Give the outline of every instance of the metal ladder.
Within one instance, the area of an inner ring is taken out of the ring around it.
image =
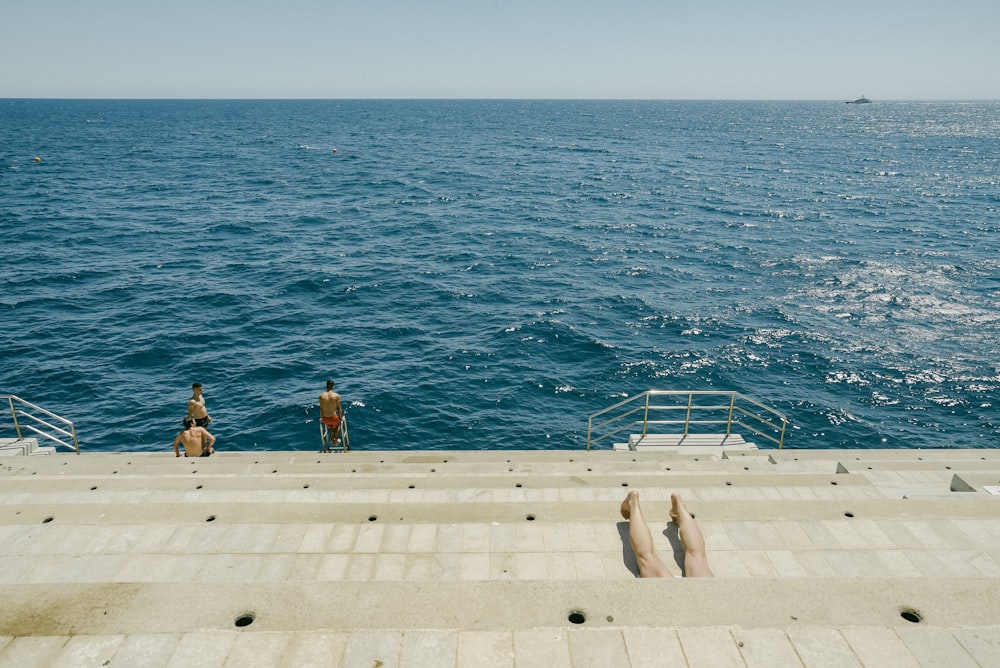
[[[340,452],[350,452],[350,441],[346,415],[342,415],[339,428],[340,436],[340,441],[339,445],[335,444],[328,428],[322,420],[318,420],[320,429],[321,447],[321,453],[332,452],[336,450]]]
[[[0,395],[0,400],[6,400],[12,420],[12,425],[0,424],[0,428],[13,426],[18,441],[25,441],[24,431],[28,431],[36,435],[54,442],[57,447],[61,446],[72,450],[80,454],[79,444],[74,423],[54,413],[14,395]]]

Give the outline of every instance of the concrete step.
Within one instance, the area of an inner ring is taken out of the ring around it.
[[[802,453],[536,452],[497,453],[224,453],[208,459],[180,460],[158,452],[4,459],[0,467],[0,665],[308,665],[312,664],[453,666],[828,665],[972,665],[994,665],[1000,640],[994,605],[1000,589],[1000,499],[980,489],[993,473],[970,458],[943,456],[970,468],[962,472],[888,454],[871,468],[837,465],[850,460],[850,452]],[[683,549],[669,513],[671,492],[682,493],[705,538],[715,579],[640,581],[619,504],[630,489],[639,489],[655,548],[671,572],[680,574]],[[896,495],[905,487],[933,495],[921,498]],[[896,457],[903,466],[883,466]]]
[[[33,438],[21,439],[11,439],[0,439],[0,457],[17,456],[47,456],[57,453],[57,448],[48,446],[39,446],[37,439]]]
[[[832,577],[811,579],[749,579],[737,582],[718,578],[673,581],[579,582],[486,582],[477,584],[471,597],[468,583],[332,582],[300,582],[262,583],[252,588],[227,582],[71,584],[52,589],[41,585],[13,585],[0,590],[0,632],[9,635],[58,635],[66,631],[66,620],[72,620],[74,633],[90,635],[153,634],[235,630],[235,620],[246,614],[252,615],[251,633],[422,629],[520,631],[542,628],[569,628],[574,611],[586,628],[607,630],[656,627],[735,627],[741,629],[781,628],[794,619],[796,627],[866,627],[911,628],[900,612],[914,609],[932,626],[971,628],[995,625],[994,611],[966,604],[969,599],[998,599],[1000,580],[914,580],[909,578],[857,579]]]
[[[154,666],[215,668],[259,666],[343,666],[347,668],[370,668],[374,666],[447,666],[451,668],[526,668],[610,666],[632,668],[647,666],[806,666],[810,668],[833,666],[860,666],[879,668],[889,665],[997,666],[997,634],[993,626],[927,630],[926,625],[897,626],[863,625],[839,629],[822,624],[785,628],[740,626],[608,626],[594,625],[588,616],[582,624],[565,621],[560,625],[517,630],[471,629],[390,629],[274,631],[254,631],[254,626],[200,629],[181,633],[107,634],[0,637],[0,660],[11,666],[79,667],[85,666]]]
[[[772,449],[767,451],[775,460],[795,459],[802,460],[818,459],[822,460],[835,459],[845,462],[897,462],[903,467],[909,462],[927,462],[950,461],[961,462],[986,461],[1000,463],[1000,449],[992,448],[965,449],[951,448],[919,449],[865,449],[861,448],[846,450],[787,448],[779,450]]]

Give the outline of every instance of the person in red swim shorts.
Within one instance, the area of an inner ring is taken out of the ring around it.
[[[323,441],[323,452],[330,452],[330,445],[337,446],[341,443],[340,428],[343,414],[340,396],[334,390],[334,381],[326,380],[326,391],[319,396],[320,416],[321,421],[326,425],[328,432],[328,438]]]

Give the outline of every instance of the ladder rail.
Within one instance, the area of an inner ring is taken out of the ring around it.
[[[23,433],[26,430],[76,452],[80,454],[79,443],[75,425],[72,421],[13,394],[0,395],[0,397],[6,399],[13,423],[12,425],[19,441],[24,438]]]

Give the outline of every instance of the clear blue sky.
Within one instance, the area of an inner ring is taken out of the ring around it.
[[[663,99],[848,99],[864,94],[873,99],[1000,99],[1000,0],[566,0],[0,0],[0,97],[233,98],[640,98]]]

